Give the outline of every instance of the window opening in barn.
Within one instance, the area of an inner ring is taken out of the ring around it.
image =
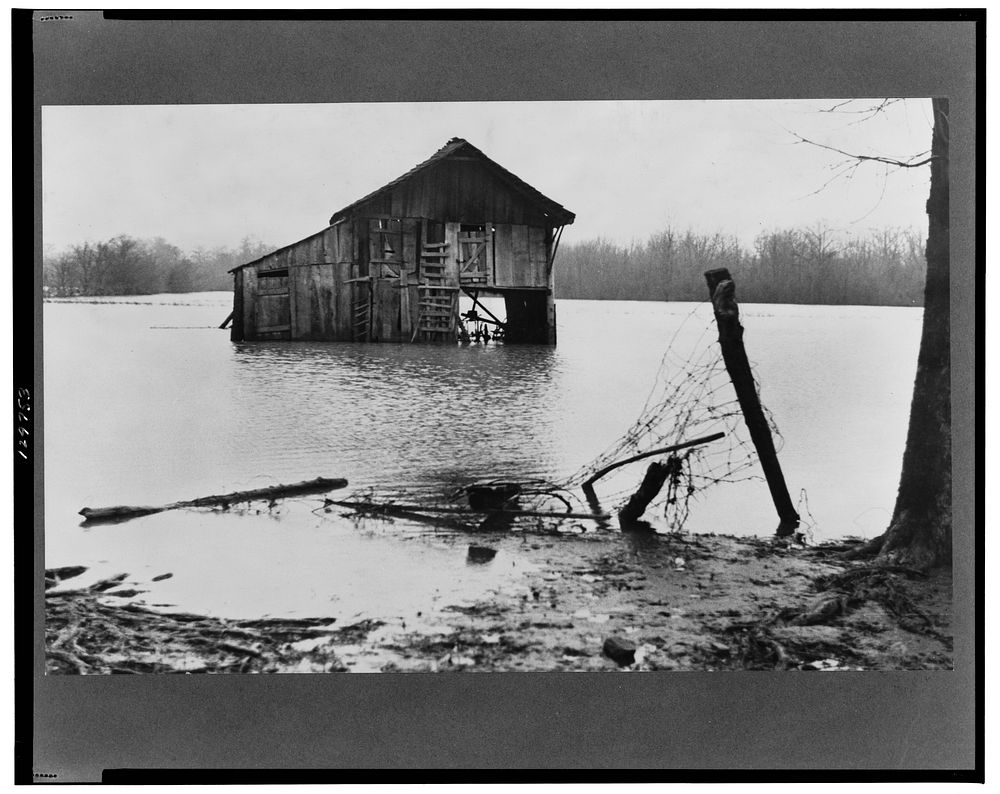
[[[288,269],[281,269],[279,270],[262,271],[257,274],[258,284],[258,290],[262,292],[276,292],[288,290]]]

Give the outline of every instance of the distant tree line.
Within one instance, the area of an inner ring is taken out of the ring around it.
[[[43,283],[46,294],[56,296],[85,295],[121,295],[175,293],[232,289],[232,277],[227,270],[271,252],[276,247],[246,237],[237,248],[220,247],[209,249],[200,248],[187,253],[163,239],[142,240],[125,235],[120,235],[106,241],[74,245],[60,253],[44,258]]]
[[[923,237],[912,229],[890,229],[873,232],[864,237],[843,238],[822,227],[806,230],[780,230],[760,234],[748,250],[733,237],[720,234],[706,235],[668,229],[651,235],[646,241],[623,246],[601,238],[559,247],[556,268],[557,297],[592,299],[698,301],[708,299],[703,271],[726,266],[734,276],[740,302],[872,305],[922,305],[926,268]]]
[[[841,238],[823,227],[805,230],[782,230],[762,233],[748,250],[733,237],[718,233],[709,235],[666,229],[651,235],[646,241],[622,245],[600,238],[559,247],[555,285],[558,298],[699,301],[708,298],[703,271],[726,266],[736,278],[740,302],[877,305],[922,305],[926,266],[923,237],[912,229],[890,229],[873,232],[864,237]],[[146,240],[120,235],[103,242],[78,244],[44,260],[43,283],[49,296],[175,293],[232,289],[230,269],[271,252],[276,247],[247,237],[236,247],[199,248],[187,253],[161,238]]]

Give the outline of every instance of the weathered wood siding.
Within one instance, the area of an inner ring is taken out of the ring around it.
[[[444,262],[444,276],[446,284],[458,285],[459,276],[459,265],[458,261],[459,247],[459,234],[460,224],[456,222],[447,222],[445,225],[445,240],[448,244],[447,252]]]
[[[337,286],[334,306],[335,306],[334,316],[331,321],[334,329],[333,339],[340,341],[353,341],[354,335],[352,312],[353,308],[351,284],[346,283],[353,275],[352,263],[348,261],[341,261],[334,266],[335,282]]]
[[[343,285],[338,284],[338,271],[341,266],[334,264],[318,264],[295,267],[291,269],[295,299],[294,320],[292,339],[315,340],[332,340],[338,338],[339,303],[337,294],[343,290]]]
[[[496,223],[494,237],[495,251],[495,286],[500,287],[548,287],[550,279],[548,267],[548,246],[546,229],[531,226]]]
[[[286,311],[291,331],[284,334],[284,338],[308,340],[348,340],[352,338],[350,293],[345,281],[351,277],[351,265],[357,254],[357,241],[352,224],[345,223],[325,229],[298,242],[272,253],[237,271],[235,285],[240,293],[233,307],[241,309],[242,332],[239,338],[248,339],[283,338],[278,333],[262,334],[260,323],[277,324]],[[284,305],[276,296],[260,295],[260,274],[287,269],[288,296]]]
[[[343,261],[354,261],[357,257],[357,247],[353,225],[349,223],[342,223],[325,229],[297,242],[277,250],[251,263],[246,267],[262,271],[285,268],[289,266],[322,263],[333,263]]]
[[[244,288],[244,270],[239,270],[234,273],[234,301],[233,318],[231,328],[231,341],[241,341],[245,339],[244,322],[244,305],[245,301]]]
[[[403,260],[409,273],[416,275],[419,259],[420,218],[415,217],[403,217],[402,222],[403,252]]]
[[[525,327],[513,336],[542,342],[544,325],[554,334],[553,276],[549,264],[555,220],[546,212],[554,212],[565,222],[557,210],[476,157],[457,154],[418,171],[371,199],[352,206],[343,219],[315,234],[255,261],[236,272],[232,339],[291,338],[305,340],[333,340],[410,341],[420,324],[420,282],[426,280],[420,257],[426,242],[449,242],[444,259],[428,256],[427,263],[444,264],[443,283],[449,286],[531,292],[508,300],[515,322]],[[469,265],[464,276],[460,273],[463,235]],[[462,226],[485,226],[483,235],[474,229],[462,233]],[[280,279],[287,270],[287,291],[282,292]],[[370,316],[365,307],[365,298],[371,294]]]
[[[250,266],[242,269],[243,279],[243,320],[244,340],[255,340],[257,336],[256,322],[257,284],[256,266]]]

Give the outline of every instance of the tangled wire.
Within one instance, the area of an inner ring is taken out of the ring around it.
[[[693,308],[677,328],[662,358],[652,388],[637,419],[627,431],[597,457],[563,480],[535,480],[516,483],[517,489],[502,507],[510,507],[516,499],[522,508],[572,511],[582,504],[580,487],[599,471],[625,458],[722,432],[722,440],[674,452],[661,462],[667,469],[663,490],[650,507],[662,510],[669,531],[681,532],[690,514],[693,500],[702,492],[714,485],[764,479],[757,468],[757,457],[717,341],[715,319],[709,303],[702,303]],[[413,494],[368,494],[368,502],[392,505],[415,500]],[[601,496],[620,510],[636,488],[634,479],[627,488]],[[769,411],[762,409],[779,450],[784,442]],[[502,488],[515,484],[504,479],[469,486]],[[466,486],[451,494],[447,504],[469,495]],[[699,330],[696,315],[704,315],[708,316]],[[682,348],[690,351],[684,356],[677,352]],[[753,379],[759,394],[759,381]]]
[[[689,517],[692,497],[714,485],[764,478],[753,471],[757,458],[716,339],[716,324],[711,311],[703,327],[697,332],[686,358],[678,353],[680,335],[692,333],[691,325],[707,304],[699,304],[685,318],[673,336],[661,361],[654,384],[637,419],[623,435],[593,460],[562,483],[566,487],[579,486],[595,473],[616,461],[657,448],[670,446],[721,431],[726,435],[721,441],[673,454],[665,462],[669,469],[665,492],[653,504],[662,508],[670,531],[680,531]],[[779,450],[783,441],[771,414],[765,407],[764,412]],[[618,502],[627,499],[633,488],[606,495],[609,499]],[[759,394],[761,384],[754,379]]]

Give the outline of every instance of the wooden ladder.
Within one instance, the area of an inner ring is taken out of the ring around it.
[[[419,286],[419,304],[418,321],[414,336],[420,335],[422,341],[455,341],[457,306],[459,288],[445,285],[445,259],[448,254],[448,243],[424,243],[421,254],[421,270],[424,280]]]

